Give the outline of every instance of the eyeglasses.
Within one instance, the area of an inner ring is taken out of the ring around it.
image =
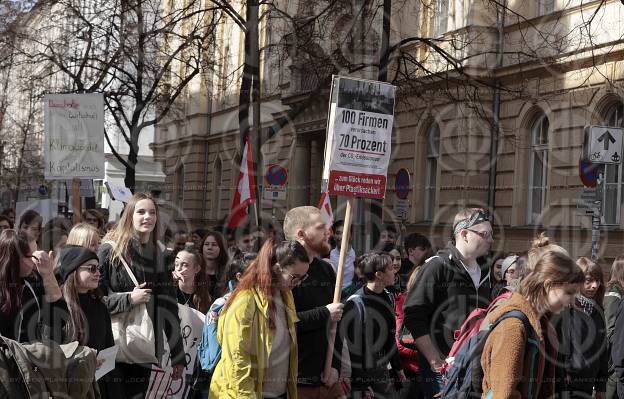
[[[99,272],[101,273],[102,272],[102,268],[98,265],[95,265],[91,264],[93,265],[84,266],[80,266],[80,268],[87,270],[92,274],[95,274]]]
[[[288,273],[289,277],[290,275],[291,281],[292,283],[297,284],[301,283],[306,280],[309,276],[307,273],[303,275],[295,275]]]
[[[474,230],[469,228],[464,229],[474,233],[478,235],[482,238],[488,240],[493,240],[493,234],[494,234],[492,230],[484,231],[483,232]]]

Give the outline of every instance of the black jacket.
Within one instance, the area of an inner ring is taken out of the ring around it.
[[[616,317],[613,339],[613,343],[611,351],[611,359],[614,369],[618,387],[617,388],[618,392],[624,392],[624,301],[620,301]],[[624,399],[621,395],[620,399]]]
[[[62,343],[63,337],[62,329],[63,325],[63,316],[67,311],[66,303],[62,298],[52,303],[45,301],[45,290],[41,278],[36,271],[32,276],[27,278],[21,279],[22,289],[21,300],[22,306],[20,312],[8,313],[0,312],[0,335],[5,337],[22,343],[35,341],[39,341],[45,338],[54,340],[58,343]],[[33,291],[27,287],[26,282],[28,282]]]
[[[357,390],[361,390],[373,385],[373,377],[385,378],[388,362],[394,370],[403,370],[402,362],[395,342],[396,324],[393,296],[387,289],[379,295],[364,286],[357,291],[353,296],[358,296],[363,309],[359,308],[352,296],[346,303],[340,325],[341,337],[346,338],[351,363],[352,375],[352,387]]]
[[[618,285],[614,285],[605,295],[603,303],[604,305],[604,312],[606,323],[607,333],[607,337],[610,345],[613,343],[613,338],[615,331],[616,319],[618,308],[624,294],[624,289]]]
[[[605,392],[608,373],[608,359],[606,326],[603,313],[599,307],[595,306],[590,315],[577,308],[566,308],[558,315],[550,319],[556,328],[559,342],[558,351],[558,358],[559,362],[557,387],[557,391],[566,391],[583,392],[591,395],[594,389],[598,392]]]
[[[323,372],[328,342],[327,338],[330,324],[329,311],[325,305],[332,303],[336,277],[333,269],[330,264],[315,257],[310,265],[308,273],[309,277],[300,285],[292,290],[293,295],[299,321],[296,325],[298,349],[298,383],[306,385],[321,385],[321,373]],[[340,354],[342,346],[340,340],[336,338],[334,354]],[[332,366],[340,371],[339,356],[334,356]]]
[[[129,246],[125,259],[139,283],[147,282],[147,288],[152,288],[152,298],[147,304],[147,308],[154,327],[157,359],[161,357],[164,349],[162,345],[163,340],[162,331],[164,331],[168,341],[173,365],[185,364],[185,357],[183,349],[177,300],[173,282],[164,262],[164,257],[159,248],[155,248],[149,244],[142,246],[135,242]],[[135,287],[121,262],[111,262],[109,255],[112,249],[111,244],[105,242],[98,250],[99,263],[103,269],[99,287],[105,296],[105,303],[110,313],[114,314],[127,311],[131,308],[130,299],[130,293]]]
[[[421,268],[414,286],[408,295],[404,304],[404,324],[410,331],[415,339],[422,336],[429,334],[433,343],[443,355],[447,355],[454,341],[454,333],[461,325],[470,312],[479,307],[487,307],[490,297],[491,289],[489,277],[489,269],[486,265],[481,267],[481,282],[479,288],[475,288],[473,281],[461,260],[461,255],[452,244],[427,261]]]

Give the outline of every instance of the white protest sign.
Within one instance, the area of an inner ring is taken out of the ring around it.
[[[201,342],[205,315],[198,311],[184,305],[178,305],[178,311],[180,319],[180,325],[186,362],[187,364],[183,372],[182,380],[172,381],[171,366],[171,361],[167,346],[163,359],[167,359],[167,364],[164,365],[164,369],[152,364],[152,371],[148,388],[145,397],[147,399],[163,399],[165,398],[186,399],[189,393],[191,383],[197,356],[198,347]]]
[[[53,94],[44,96],[44,122],[45,128],[44,161],[44,179],[65,179],[70,178],[99,179],[104,178],[104,106],[102,94]]]
[[[325,161],[323,173],[323,184],[327,184],[328,194],[381,199],[384,198],[391,147],[391,139],[395,98],[395,86],[381,82],[333,76],[325,153]]]
[[[126,203],[132,198],[132,192],[126,187],[121,185],[117,185],[109,182],[106,182],[105,184],[112,199],[120,201]]]

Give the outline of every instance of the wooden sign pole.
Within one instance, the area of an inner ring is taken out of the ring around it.
[[[74,225],[79,223],[81,218],[81,208],[80,185],[80,180],[77,178],[72,178],[72,204],[73,214],[72,221]]]
[[[346,212],[343,230],[336,280],[333,303],[341,303],[341,297],[342,285],[344,270],[344,266],[349,247],[352,219],[352,209],[354,198],[349,196],[347,200]],[[324,377],[327,378],[330,374],[332,362],[332,358],[337,330],[337,322],[331,321],[329,334],[324,373]]]

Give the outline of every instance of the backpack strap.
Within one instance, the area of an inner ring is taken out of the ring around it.
[[[523,322],[527,336],[527,343],[525,350],[530,355],[530,361],[528,385],[528,399],[534,399],[535,382],[535,378],[537,367],[537,360],[539,352],[539,342],[537,341],[536,334],[526,314],[518,310],[512,310],[504,314],[494,323],[490,327],[488,334],[499,324],[504,320],[511,318],[515,318],[519,319]]]
[[[369,332],[367,326],[367,314],[362,296],[357,293],[350,296],[346,301],[352,301],[357,309],[359,315],[362,322],[362,345],[361,352],[363,360],[363,368],[367,370],[367,366],[372,367],[373,363],[372,355],[369,349]]]

